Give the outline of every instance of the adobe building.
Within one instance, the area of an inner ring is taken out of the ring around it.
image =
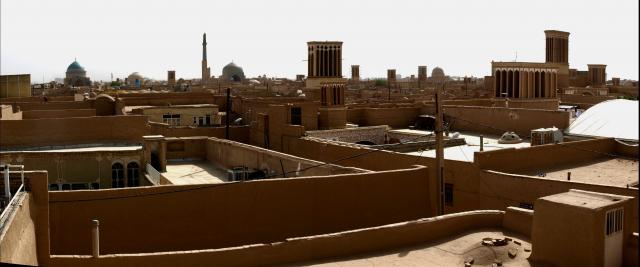
[[[31,91],[30,74],[19,74],[15,75],[0,75],[0,98],[21,97],[28,97],[32,96]]]
[[[514,62],[492,62],[492,70],[494,82],[494,97],[499,98],[557,98],[557,93],[559,72],[557,66],[546,64],[548,63]]]
[[[630,216],[627,215],[633,207],[631,205],[631,197],[578,190],[572,190],[568,192],[543,197],[536,200],[534,217],[531,230],[533,249],[531,260],[536,261],[550,263],[556,266],[626,266],[628,263],[623,265],[624,255],[630,253],[624,248],[633,237]]]
[[[148,116],[150,122],[156,122],[165,123],[171,126],[193,126],[197,127],[212,126],[219,126],[222,120],[222,116],[219,112],[218,106],[213,104],[195,104],[191,105],[154,106],[150,107],[133,108],[131,114],[138,114]]]

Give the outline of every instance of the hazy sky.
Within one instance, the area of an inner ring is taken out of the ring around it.
[[[561,1],[481,1],[477,0],[459,1],[376,1],[334,0],[310,1],[298,0],[264,1],[254,0],[201,1],[39,0],[1,0],[0,70],[2,74],[31,73],[33,83],[63,77],[67,66],[76,58],[93,80],[109,80],[110,72],[116,77],[124,77],[135,71],[153,79],[166,79],[166,70],[176,70],[177,78],[200,78],[201,35],[206,31],[208,40],[208,60],[214,76],[220,75],[222,67],[232,61],[241,66],[248,77],[263,75],[294,78],[296,74],[306,74],[306,42],[313,40],[343,40],[343,76],[350,76],[350,64],[360,64],[361,77],[386,77],[386,69],[394,68],[403,76],[417,74],[417,65],[427,65],[429,74],[436,65],[442,67],[447,75],[458,76],[471,75],[479,77],[490,74],[490,61],[514,61],[516,53],[518,61],[543,62],[545,52],[544,29],[570,31],[569,58],[571,67],[586,70],[589,63],[607,64],[607,76],[638,79],[638,0],[598,1],[591,0]]]

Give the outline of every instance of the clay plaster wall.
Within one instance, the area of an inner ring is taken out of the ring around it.
[[[252,146],[248,145],[240,144],[221,139],[210,138],[206,140],[206,159],[213,164],[220,164],[226,168],[230,168],[242,166],[258,170],[265,170],[266,175],[276,175],[273,177],[282,177],[283,169],[287,177],[332,175],[364,172],[364,170],[334,165],[327,165],[311,168],[310,167],[323,164],[318,162]],[[310,168],[307,170],[303,169]],[[296,172],[298,170],[302,171]]]
[[[321,234],[375,226],[433,216],[429,209],[427,168],[417,168],[385,172],[291,179],[275,179],[236,183],[203,185],[144,187],[113,190],[50,192],[51,254],[90,255],[90,226],[93,219],[100,220],[100,232],[101,250],[102,254],[153,252],[222,248],[257,243],[282,241],[286,238]]]
[[[97,259],[88,257],[66,256],[53,256],[52,261],[52,266],[82,266],[91,264],[91,266],[119,266],[123,265],[144,266],[173,266],[177,265],[194,266],[256,266],[289,264],[328,258],[343,257],[357,254],[391,249],[425,243],[460,234],[473,230],[483,228],[500,228],[504,212],[498,211],[476,211],[460,214],[454,214],[399,223],[378,226],[351,231],[296,238],[289,238],[281,242],[268,244],[256,244],[248,246],[219,249],[165,253],[133,254],[125,255],[111,255]]]
[[[28,147],[72,144],[101,143],[114,143],[118,142],[123,143],[142,143],[142,136],[149,134],[150,129],[145,116],[105,116],[103,117],[65,118],[35,119],[31,120],[0,121],[0,146],[5,148],[10,147]]]
[[[479,165],[473,163],[449,160],[445,160],[445,183],[453,184],[453,204],[444,206],[447,213],[484,209],[504,210],[510,206],[519,207],[522,203],[533,204],[537,198],[574,189],[624,195],[636,197],[633,205],[638,206],[638,190],[634,188],[628,188],[545,179],[544,178],[484,170],[478,166],[499,166],[498,162],[517,162],[513,158],[520,159],[520,155],[512,150],[499,150],[498,154],[504,154],[501,158],[492,158]],[[344,166],[349,166],[377,171],[401,168],[415,164],[419,164],[428,167],[430,171],[430,177],[436,177],[435,169],[436,163],[435,158],[419,157],[394,152],[380,151],[373,153],[366,153],[369,149],[358,146],[337,145],[330,142],[321,142],[311,139],[299,138],[288,140],[295,149],[284,151],[293,155],[325,162],[333,162],[339,159],[345,159],[334,163]],[[438,208],[435,204],[437,200],[436,182],[433,178],[430,193],[433,212]],[[607,141],[592,141],[582,145],[607,145]],[[552,164],[552,160],[544,159],[536,159],[538,164]],[[632,216],[635,228],[639,227],[637,211]],[[521,157],[524,162],[531,162],[533,155]],[[545,153],[543,157],[556,157]],[[520,169],[525,163],[518,165]]]
[[[59,110],[82,109],[93,109],[92,102],[88,101],[72,101],[50,102],[35,102],[32,101],[28,102],[7,102],[6,104],[12,105],[15,110],[19,106],[21,111],[42,110]]]
[[[13,214],[9,216],[7,221],[2,222],[5,226],[0,233],[0,262],[27,265],[37,265],[36,238],[35,233],[34,222],[31,216],[30,203],[30,193],[22,193],[18,198]]]
[[[542,145],[515,149],[515,148],[478,152],[474,154],[474,161],[477,166],[482,169],[514,173],[533,170],[542,169],[565,164],[571,164],[583,162],[604,157],[603,153],[619,154],[625,156],[638,156],[638,147],[629,147],[618,144],[614,139],[606,138],[569,142],[564,142],[557,145],[553,144]],[[619,149],[622,153],[617,153]],[[504,163],[509,161],[509,165]]]
[[[467,131],[492,134],[501,135],[506,131],[511,131],[515,132],[522,138],[526,138],[530,136],[530,131],[534,129],[552,127],[554,126],[560,129],[568,128],[570,112],[530,109],[505,108],[491,107],[451,106],[445,106],[444,109],[446,120],[450,122],[452,129],[456,131]]]
[[[96,109],[72,109],[70,110],[35,110],[23,111],[23,119],[35,119],[54,118],[58,118],[81,117],[92,117],[96,116]]]
[[[201,136],[206,136],[220,138],[225,138],[225,127],[171,127],[167,124],[163,123],[148,122],[151,128],[150,134],[155,135],[162,135],[166,137],[178,137]],[[248,126],[229,126],[229,139],[235,141],[245,143],[249,143],[250,127]]]

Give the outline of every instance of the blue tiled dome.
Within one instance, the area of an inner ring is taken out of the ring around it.
[[[84,69],[78,62],[74,60],[74,62],[69,65],[67,69],[67,71],[80,70],[84,71]]]

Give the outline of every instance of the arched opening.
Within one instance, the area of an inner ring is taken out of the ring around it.
[[[541,96],[539,97],[543,98],[548,97],[546,92],[548,88],[547,87],[547,72],[541,72],[540,77],[541,75]]]
[[[519,72],[518,70],[514,72],[514,88],[513,97],[518,98],[520,97],[520,70]]]
[[[138,163],[134,162],[131,162],[127,164],[127,185],[130,187],[135,187],[139,186],[139,168],[140,170]]]
[[[495,97],[501,97],[500,93],[501,87],[500,89],[501,75],[502,77],[501,73],[503,72],[499,71],[496,71],[495,74],[494,85]]]
[[[367,140],[364,140],[356,142],[356,144],[365,145],[371,146],[372,145],[376,145],[375,143]]]
[[[112,166],[112,177],[111,175],[112,181],[112,188],[120,188],[124,187],[124,169],[122,164],[120,163],[114,163]]]
[[[509,70],[507,76],[508,76],[507,81],[507,97],[513,97],[513,71]]]

